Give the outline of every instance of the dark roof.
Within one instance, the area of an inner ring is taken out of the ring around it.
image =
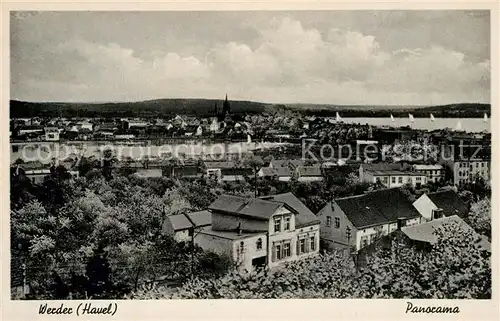
[[[212,221],[210,212],[206,210],[195,212],[194,212],[186,214],[191,221],[192,222],[193,222],[196,227],[203,226],[211,225]]]
[[[176,215],[172,215],[167,217],[170,221],[173,227],[174,231],[178,231],[187,229],[192,228],[192,225],[188,218],[183,214],[180,214]]]
[[[260,219],[267,220],[275,213],[277,209],[285,205],[283,202],[268,201],[261,199],[250,199],[243,197],[228,195],[221,195],[207,208],[210,210],[217,211],[235,215],[242,215]]]
[[[416,171],[412,171],[392,170],[365,170],[373,175],[378,176],[426,176],[426,174],[421,172]]]
[[[231,240],[236,240],[243,239],[261,234],[264,238],[265,236],[265,232],[248,232],[242,231],[240,234],[236,231],[227,231],[219,230],[207,229],[200,232],[200,234],[203,234],[210,235]]]
[[[230,161],[205,161],[204,164],[206,168],[222,168],[220,169],[227,168],[236,168],[236,164],[234,162]]]
[[[362,164],[363,170],[374,171],[387,171],[402,170],[402,168],[401,164],[395,163],[374,163],[372,164]]]
[[[273,195],[261,197],[262,199],[282,202],[286,204],[290,207],[294,209],[297,213],[295,217],[296,223],[296,227],[302,227],[317,224],[321,223],[320,222],[316,215],[292,193],[285,193],[281,194]]]
[[[361,228],[371,226],[397,222],[398,218],[415,218],[421,216],[406,196],[399,188],[391,188],[389,189],[384,189],[371,192],[361,195],[337,199],[335,201],[345,214],[351,223],[357,228]]]
[[[463,218],[468,212],[468,207],[466,203],[462,201],[455,191],[451,190],[443,190],[445,191],[440,191],[433,193],[426,194],[437,207],[442,209],[444,216],[448,216],[457,215]]]
[[[273,176],[284,177],[288,177],[292,175],[292,172],[290,168],[286,167],[274,167],[276,168],[263,167],[262,170],[263,176]]]
[[[317,166],[298,166],[297,169],[300,176],[308,176],[312,177],[321,176],[322,178],[322,174],[321,167]]]
[[[434,244],[439,240],[435,233],[435,230],[441,229],[447,224],[453,223],[457,223],[458,229],[463,232],[472,232],[473,234],[478,236],[479,241],[479,245],[482,249],[489,250],[491,249],[491,245],[486,238],[482,237],[477,233],[466,223],[462,219],[456,215],[452,215],[454,216],[445,217],[437,219],[421,224],[403,227],[401,230],[406,236],[412,240]]]

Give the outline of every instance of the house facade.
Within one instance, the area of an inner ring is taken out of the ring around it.
[[[206,211],[201,211],[184,214],[172,215],[166,217],[163,223],[162,229],[162,233],[168,235],[172,236],[177,242],[190,242],[194,239],[194,234],[201,230],[209,228],[211,225],[211,212],[204,210]]]
[[[211,228],[201,231],[195,238],[195,242],[204,249],[230,256],[240,271],[250,271],[258,266],[275,267],[283,263],[311,256],[317,254],[319,250],[319,222],[305,214],[300,212],[283,201],[279,201],[272,198],[262,199],[251,199],[227,195],[222,195],[210,205],[208,209],[212,215],[212,221]]]
[[[362,248],[367,246],[383,236],[391,233],[398,229],[401,225],[407,226],[421,223],[421,216],[411,203],[403,192],[397,188],[391,188],[371,192],[364,194],[350,197],[335,199],[328,203],[317,215],[321,223],[321,237],[327,247],[331,249],[346,247],[350,247],[358,251]]]
[[[443,166],[439,164],[430,165],[422,164],[416,164],[412,166],[412,170],[425,174],[427,178],[427,182],[437,183],[440,182],[444,181],[445,175],[445,171]]]
[[[377,170],[371,171],[366,170],[363,176],[365,182],[375,183],[379,182],[383,185],[388,188],[392,188],[399,187],[409,184],[413,187],[419,188],[427,183],[427,177],[424,173],[409,171],[398,171],[396,170],[378,171]]]
[[[490,178],[490,162],[483,160],[466,160],[464,161],[459,161],[451,163],[451,167],[453,174],[453,181],[455,186],[461,186],[465,184],[474,182],[477,175],[488,182]]]

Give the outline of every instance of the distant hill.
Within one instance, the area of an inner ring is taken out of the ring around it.
[[[428,117],[432,113],[435,117],[460,118],[468,118],[483,117],[484,113],[491,115],[491,105],[478,103],[460,103],[455,104],[432,106],[395,106],[373,105],[329,105],[307,104],[288,104],[287,109],[298,111],[310,115],[314,115],[327,117],[331,117],[335,116],[337,112],[341,113],[343,117],[387,117],[392,114],[395,117],[407,117],[409,112],[416,117]]]
[[[27,102],[15,100],[10,100],[10,117],[14,118],[31,117],[56,117],[60,115],[66,117],[165,117],[184,114],[202,117],[215,116],[215,107],[222,108],[223,100],[207,99],[158,99],[137,102],[103,103],[91,103]],[[484,113],[491,114],[491,104],[456,104],[440,106],[382,106],[378,105],[368,106],[325,105],[309,104],[272,104],[249,101],[230,101],[231,111],[235,114],[254,114],[277,111],[283,109],[310,115],[325,116],[335,116],[335,112],[342,112],[342,117],[386,117],[392,114],[396,117],[401,116],[406,117],[408,112],[412,113],[415,117],[428,117],[431,112],[437,117],[482,117]]]

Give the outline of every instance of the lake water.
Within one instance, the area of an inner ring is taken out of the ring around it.
[[[135,145],[115,143],[111,142],[107,143],[88,141],[90,142],[46,143],[41,143],[33,142],[14,144],[11,145],[11,162],[21,157],[25,162],[34,161],[39,161],[43,163],[49,163],[53,158],[62,160],[68,157],[94,156],[99,157],[106,149],[111,149],[118,158],[130,157],[134,159],[143,159],[147,156],[153,158],[168,158],[172,156],[179,157],[185,157],[205,155],[242,154],[253,150],[271,148],[286,145],[286,143],[263,142],[216,143],[207,143],[192,141],[188,141],[182,144],[175,144],[153,145],[149,146],[143,145]]]
[[[476,133],[481,132],[491,132],[490,124],[491,125],[489,118],[486,122],[481,118],[464,118],[460,119],[454,118],[436,118],[434,122],[429,118],[415,118],[414,122],[410,122],[409,118],[394,118],[393,122],[389,117],[385,118],[348,118],[346,117],[341,120],[346,123],[351,123],[368,124],[374,126],[381,126],[398,127],[409,126],[413,129],[428,130],[432,130],[449,128],[453,130],[457,129],[458,122],[460,122],[461,128],[463,131]]]

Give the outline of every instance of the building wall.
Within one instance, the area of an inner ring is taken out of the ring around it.
[[[234,240],[232,246],[232,258],[236,265],[239,270],[248,272],[252,271],[252,262],[254,258],[265,257],[267,258],[267,235],[264,233],[238,240]],[[262,248],[257,250],[257,241],[260,239],[262,242]]]
[[[397,229],[397,222],[394,229],[394,224],[383,224],[378,226],[357,230],[355,240],[355,250],[359,250],[363,247],[363,240],[365,237],[367,241],[366,245],[370,244],[378,237],[389,234],[390,226],[394,230]]]
[[[424,220],[429,221],[432,219],[432,215],[433,211],[437,209],[437,207],[430,199],[426,194],[424,194],[416,200],[414,201],[413,205],[422,216]]]
[[[191,237],[189,234],[189,230],[183,230],[179,231],[176,231],[174,235],[174,240],[178,242],[189,242],[191,241]]]
[[[486,161],[466,161],[462,162],[457,162],[453,163],[453,179],[455,185],[462,185],[466,183],[472,182],[476,175],[478,175],[486,180],[490,180],[490,163]]]
[[[195,234],[194,242],[204,250],[209,251],[216,253],[220,255],[225,255],[234,259],[233,252],[233,241],[229,239],[224,238],[208,234],[202,232]]]
[[[323,177],[317,176],[302,176],[298,178],[299,183],[300,182],[309,182],[322,181],[323,179]]]
[[[341,245],[346,246],[348,242],[347,233],[347,227],[349,227],[351,231],[351,236],[349,240],[349,245],[354,247],[355,243],[356,228],[348,219],[344,212],[340,208],[335,201],[330,202],[323,209],[318,212],[317,216],[320,221],[321,230],[321,238],[333,243],[331,245],[333,246],[335,243]],[[341,225],[337,229],[335,225],[335,220],[336,216],[339,220]],[[328,217],[331,217],[331,224],[332,225],[328,226]]]

